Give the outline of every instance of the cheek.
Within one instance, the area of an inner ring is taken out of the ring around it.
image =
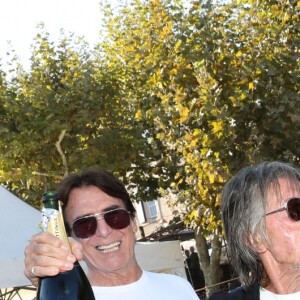
[[[300,247],[299,233],[283,222],[278,226],[274,226],[269,231],[268,229],[268,233],[270,240],[270,245],[268,248],[272,255],[277,261],[282,263],[290,261],[295,256],[295,249],[298,253],[299,245]]]

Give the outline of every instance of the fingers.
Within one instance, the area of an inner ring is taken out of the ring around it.
[[[25,267],[24,271],[24,275],[30,280],[33,285],[37,287],[39,283],[39,278],[35,275],[35,271],[33,272],[27,268]],[[35,270],[34,268],[33,270]]]
[[[74,256],[75,256],[76,260],[80,261],[81,260],[83,259],[82,245],[77,241],[71,237],[69,237],[69,242],[71,247],[71,251]]]
[[[73,240],[71,246],[75,249],[76,257],[69,252],[69,246],[51,234],[46,232],[42,232],[38,234],[33,236],[29,244],[25,249],[25,261],[24,259],[25,266],[24,275],[31,281],[33,285],[37,286],[39,281],[38,277],[51,276],[57,275],[59,272],[63,272],[69,270],[73,268],[73,264],[75,260],[82,257],[81,247],[80,243]]]

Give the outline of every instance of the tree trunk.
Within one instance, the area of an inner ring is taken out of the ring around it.
[[[211,242],[211,253],[209,256],[209,248],[207,239],[203,235],[200,225],[195,230],[195,235],[196,245],[199,256],[200,266],[203,271],[205,280],[205,286],[208,287],[217,283],[221,282],[222,276],[222,270],[220,266],[221,247],[222,245],[221,237],[217,234],[213,234]],[[216,287],[206,288],[206,295],[207,297],[213,293],[213,292],[217,291],[219,287],[215,286]]]

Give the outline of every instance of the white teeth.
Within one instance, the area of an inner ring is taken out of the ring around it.
[[[120,242],[117,242],[113,243],[109,245],[101,246],[97,246],[96,248],[100,251],[104,253],[111,252],[118,250],[121,243]]]

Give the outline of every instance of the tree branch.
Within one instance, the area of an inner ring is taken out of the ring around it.
[[[59,136],[58,140],[55,144],[56,148],[60,155],[62,159],[64,175],[66,176],[68,173],[68,169],[67,160],[65,155],[61,147],[61,143],[66,133],[66,129],[62,130]]]

